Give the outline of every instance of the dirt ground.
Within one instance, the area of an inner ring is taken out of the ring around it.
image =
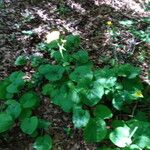
[[[13,71],[19,69],[13,66],[15,58],[23,53],[30,54],[34,54],[37,50],[37,44],[45,40],[46,33],[58,29],[62,34],[67,35],[71,33],[80,35],[82,42],[82,47],[88,51],[91,59],[97,67],[101,67],[105,65],[105,62],[101,60],[106,56],[109,60],[115,57],[110,49],[110,40],[107,32],[108,28],[106,24],[107,21],[113,21],[114,26],[118,26],[118,20],[138,18],[145,16],[150,16],[150,13],[144,11],[145,4],[143,0],[77,0],[9,0],[5,0],[4,5],[0,6],[0,72],[0,79],[2,79]],[[74,129],[71,120],[71,115],[63,112],[56,106],[53,106],[45,97],[42,106],[38,111],[37,114],[46,119],[53,122],[52,126],[48,132],[49,132],[53,139],[53,150],[95,150],[97,145],[85,143],[82,138],[82,131]],[[31,149],[32,139],[22,134],[18,128],[16,128],[6,135],[6,140],[0,140],[0,150],[27,150]],[[147,82],[149,82],[147,78],[148,65],[150,57],[150,48],[149,44],[145,50],[146,54],[146,59],[142,62],[138,62],[138,55],[141,51],[134,49],[132,56],[129,56],[129,50],[127,43],[124,50],[118,50],[117,58],[120,63],[125,63],[129,62],[141,67],[143,71],[141,78]],[[133,38],[122,29],[121,31],[123,39],[128,40]],[[35,34],[31,36],[26,35],[21,31],[27,31],[32,30]],[[66,132],[69,127],[71,130],[71,135]],[[123,43],[123,40],[119,41]]]

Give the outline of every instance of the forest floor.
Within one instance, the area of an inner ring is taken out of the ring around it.
[[[87,50],[91,59],[97,67],[102,67],[110,63],[115,59],[120,63],[131,63],[137,66],[140,66],[143,72],[141,77],[144,82],[150,82],[148,79],[149,62],[150,58],[150,45],[137,45],[136,39],[127,32],[123,27],[118,24],[118,21],[129,19],[137,19],[150,16],[150,12],[145,12],[143,3],[132,0],[80,0],[47,0],[43,1],[33,0],[14,0],[12,1],[6,0],[4,5],[1,3],[0,14],[0,63],[1,61],[0,69],[0,79],[2,79],[13,71],[19,69],[13,66],[15,59],[22,53],[33,54],[37,51],[37,44],[44,41],[47,33],[53,30],[59,30],[63,35],[74,34],[80,35],[82,42],[82,47]],[[94,150],[97,145],[87,144],[83,141],[81,130],[74,129],[70,118],[71,118],[70,114],[65,113],[58,108],[58,107],[51,104],[48,99],[43,99],[43,104],[36,113],[53,123],[52,127],[49,131],[53,139],[53,150]],[[20,133],[20,129],[15,128],[11,132],[5,141],[0,139],[0,150],[26,150],[31,149],[32,139]],[[109,28],[106,23],[107,21],[111,21],[115,27],[118,27],[121,34],[121,37],[119,43],[124,45],[124,49],[116,49],[116,54],[114,57],[114,53],[111,48],[114,43],[111,39],[108,33]],[[25,34],[23,31],[34,31],[34,34],[30,36]],[[139,58],[144,52],[144,58],[140,62]],[[133,47],[128,43],[134,39]],[[68,129],[70,130],[68,134]]]

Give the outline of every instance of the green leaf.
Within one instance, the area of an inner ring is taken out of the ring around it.
[[[100,78],[96,81],[101,84],[104,88],[109,89],[116,85],[117,78],[115,77],[112,77],[108,78]]]
[[[26,93],[20,98],[20,103],[23,108],[35,108],[39,103],[39,98],[36,94],[35,92],[31,91]]]
[[[112,127],[115,128],[120,127],[124,127],[125,126],[125,122],[122,120],[113,120],[112,123]]]
[[[142,135],[137,137],[135,142],[138,146],[142,148],[146,148],[150,149],[150,137],[145,135]]]
[[[8,86],[7,87],[7,92],[14,94],[12,93],[18,93],[19,89],[18,91],[18,85],[17,85],[14,83],[13,83]]]
[[[15,71],[17,72],[13,72],[9,77],[9,81],[10,79],[11,84],[8,85],[6,89],[7,91],[8,92],[12,94],[17,93],[18,93],[20,89],[24,86],[25,82],[23,78],[25,75],[25,73],[21,71]]]
[[[97,105],[95,111],[94,109],[94,113],[95,117],[99,117],[103,119],[107,119],[112,118],[113,115],[110,109],[106,106],[101,104],[102,105]]]
[[[91,118],[88,123],[84,130],[84,139],[88,142],[99,142],[103,140],[106,136],[107,132],[106,125],[105,121],[100,118]]]
[[[50,136],[48,135],[43,135],[45,136],[41,136],[37,138],[33,146],[33,148],[35,148],[37,150],[51,150],[52,148],[52,140]]]
[[[21,66],[26,64],[27,62],[27,57],[23,55],[19,56],[18,56],[15,62],[16,67],[17,66]]]
[[[12,127],[14,122],[11,116],[12,115],[10,115],[6,113],[0,113],[0,133],[4,132],[8,130]]]
[[[75,128],[81,128],[86,126],[90,118],[90,115],[88,111],[86,110],[84,110],[80,107],[82,106],[75,106],[73,110],[73,117],[72,118]]]
[[[71,73],[69,77],[70,77],[70,79],[76,82],[79,82],[81,80],[92,80],[93,76],[93,73],[90,67],[88,66],[78,66],[80,67],[75,68],[75,70]]]
[[[26,118],[21,122],[21,126],[20,126],[22,131],[25,133],[30,135],[34,133],[38,126],[38,118],[36,116],[32,116],[34,117]]]
[[[107,67],[104,67],[106,68],[95,70],[94,72],[94,76],[96,79],[105,78],[109,78],[116,77],[116,71],[113,67],[112,69]]]
[[[125,101],[125,97],[124,99],[123,95],[115,95],[112,101],[112,103],[113,107],[117,109],[117,110],[121,110],[123,105]]]
[[[42,94],[45,95],[49,95],[50,96],[53,89],[54,91],[53,85],[49,83],[45,85],[42,87]]]
[[[52,93],[51,94],[52,98],[53,96],[52,101],[53,103],[59,106],[66,112],[70,112],[74,104],[73,100],[71,99],[72,95],[72,91],[70,91],[66,85],[64,85],[58,90],[56,90]]]
[[[140,147],[134,144],[133,144],[128,147],[126,147],[122,150],[142,150]]]
[[[68,92],[68,97],[70,97],[70,100],[75,103],[77,104],[80,103],[80,99],[78,90],[76,89],[71,89],[69,93]]]
[[[145,121],[141,121],[134,119],[127,121],[127,125],[129,126],[131,130],[134,130],[134,128],[138,128],[137,129],[134,135],[133,134],[134,142],[135,144],[144,149],[146,148],[150,148],[150,132],[149,127],[150,129],[150,123]]]
[[[7,79],[0,81],[0,99],[5,100],[7,96],[7,92],[6,89],[10,82],[9,83],[8,79]]]
[[[39,72],[45,76],[45,78],[49,80],[50,81],[56,81],[61,79],[65,70],[64,67],[57,65],[51,65],[47,64],[45,65],[41,65],[38,70]]]
[[[141,71],[140,68],[135,67],[129,64],[125,64],[117,66],[116,70],[116,74],[119,76],[126,77],[129,79],[131,79],[135,78],[140,75]]]
[[[71,50],[79,47],[80,43],[80,38],[77,34],[76,36],[72,35],[68,35],[65,40],[66,40],[66,42],[64,46],[65,48],[66,49],[71,51]]]
[[[117,146],[123,148],[129,146],[132,142],[130,135],[130,128],[126,126],[122,127],[119,127],[115,129],[115,130],[110,133],[109,137],[112,142]]]
[[[48,128],[51,124],[51,122],[41,119],[39,119],[39,121],[38,128],[45,129],[45,130],[48,129]]]
[[[19,115],[19,120],[24,120],[25,118],[29,118],[30,117],[32,113],[31,109],[23,109],[21,112],[20,117]]]
[[[23,77],[25,76],[25,73],[21,71],[17,71],[13,72],[9,77],[9,80],[13,83],[14,83],[19,86],[19,85],[23,85],[24,83]]]
[[[20,102],[19,104],[17,101],[10,100],[9,103],[10,103],[6,109],[6,111],[5,109],[6,113],[10,114],[14,119],[18,118],[20,114],[22,109],[21,108]],[[7,101],[7,103],[8,103],[8,102]]]
[[[31,66],[33,67],[37,67],[41,64],[44,63],[44,58],[43,58],[40,56],[33,55],[31,58]]]
[[[73,54],[73,59],[74,57],[77,62],[78,63],[82,63],[83,64],[88,62],[89,60],[88,53],[87,52],[83,50],[79,50],[79,51]]]
[[[104,89],[101,85],[101,84],[97,82],[93,82],[88,88],[83,90],[82,92],[83,100],[84,103],[89,106],[93,106],[97,104],[101,99],[104,94]]]

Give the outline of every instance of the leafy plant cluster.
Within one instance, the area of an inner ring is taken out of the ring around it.
[[[30,79],[26,71],[18,71],[14,72],[6,78],[0,81],[0,98],[1,102],[0,123],[0,134],[3,138],[4,134],[15,126],[19,126],[21,128],[22,132],[36,138],[33,147],[38,150],[48,150],[52,148],[52,140],[50,136],[46,134],[42,136],[40,131],[44,129],[45,130],[49,127],[50,123],[34,115],[35,109],[40,106],[40,99],[41,95],[49,97],[51,102],[52,103],[59,106],[65,112],[72,114],[72,120],[74,127],[83,129],[83,136],[86,142],[105,142],[107,146],[99,149],[112,149],[135,150],[150,149],[150,134],[149,130],[150,126],[150,122],[148,122],[147,118],[143,119],[143,114],[130,107],[137,103],[143,101],[143,86],[139,77],[140,73],[140,69],[128,64],[113,66],[115,67],[108,66],[102,69],[96,68],[90,60],[87,52],[80,48],[80,40],[79,36],[68,35],[70,36],[60,38],[49,43],[40,44],[38,47],[44,54],[48,55],[49,59],[47,59],[37,55],[29,57],[23,55],[18,57],[15,63],[18,67],[24,65],[30,67],[34,70],[30,77]],[[121,112],[126,116],[124,117],[120,117]]]

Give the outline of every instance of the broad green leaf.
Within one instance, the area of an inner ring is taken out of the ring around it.
[[[150,136],[142,135],[140,136],[139,136],[136,138],[134,139],[136,139],[135,142],[138,146],[144,149],[145,148],[146,148],[150,149]]]
[[[26,64],[27,62],[27,57],[23,55],[19,56],[18,56],[15,62],[16,67],[17,66],[21,66]]]
[[[18,85],[17,85],[14,83],[11,84],[7,86],[7,92],[14,94],[12,93],[18,93],[19,89],[18,90]]]
[[[101,99],[104,94],[104,89],[101,85],[100,83],[96,82],[95,82],[91,84],[89,88],[85,89],[82,91],[83,101],[86,105],[93,106],[97,104]]]
[[[53,85],[49,83],[45,85],[42,87],[42,94],[47,95],[49,95],[50,96],[53,89],[54,91]]]
[[[6,89],[10,82],[6,79],[1,81],[0,82],[0,99],[5,100],[7,95],[7,93]]]
[[[45,65],[41,65],[38,70],[39,72],[45,76],[45,78],[49,80],[50,81],[56,81],[61,79],[65,70],[64,67],[56,65],[51,65],[47,64]]]
[[[52,140],[50,136],[49,135],[46,135],[38,137],[33,145],[33,149],[34,148],[37,150],[51,150],[52,148]]]
[[[73,102],[77,104],[80,103],[80,99],[79,94],[77,89],[71,89],[68,95],[69,98],[70,96],[70,100]]]
[[[23,108],[35,108],[39,103],[39,98],[35,92],[31,91],[26,93],[20,98],[20,103]]]
[[[123,105],[125,101],[125,98],[123,96],[119,95],[116,96],[115,95],[112,101],[112,103],[113,107],[117,109],[117,110],[121,110]]]
[[[57,105],[58,105],[66,112],[70,112],[74,104],[73,100],[71,99],[72,91],[69,90],[66,85],[63,85],[60,89],[55,91],[52,93],[51,94],[52,98],[52,102]]]
[[[4,132],[8,130],[12,127],[14,122],[11,116],[12,115],[10,115],[6,113],[0,113],[0,133]]]
[[[79,51],[73,54],[73,59],[74,57],[77,62],[78,63],[82,63],[83,64],[88,62],[89,60],[88,53],[87,52],[83,50],[79,50]]]
[[[126,147],[122,150],[142,150],[140,147],[135,144],[133,144],[128,147]]]
[[[23,109],[21,112],[20,117],[19,115],[19,120],[24,120],[25,118],[29,118],[30,117],[32,113],[31,109]]]
[[[96,70],[94,71],[94,75],[96,79],[105,78],[109,78],[116,77],[116,71],[113,67],[112,69],[107,67],[104,67],[106,68]]]
[[[69,76],[72,81],[79,82],[81,80],[92,80],[93,76],[93,73],[90,67],[86,66],[80,66],[76,68],[75,69],[70,75],[71,76]]]
[[[80,37],[76,35],[77,36],[71,35],[69,35],[65,38],[66,42],[64,46],[68,51],[72,51],[71,50],[79,47],[80,43]]]
[[[81,109],[83,108],[79,106],[75,106],[73,110],[73,117],[72,118],[75,128],[81,128],[86,126],[90,118],[90,114],[89,114],[88,110]]]
[[[36,116],[32,116],[34,117],[26,118],[21,122],[21,126],[20,126],[22,131],[25,133],[30,135],[34,133],[38,126],[38,118]]]
[[[114,107],[115,108],[119,110],[120,110],[122,109],[124,104],[128,104],[134,101],[136,101],[140,99],[141,98],[143,98],[143,96],[141,92],[141,91],[136,90],[138,91],[128,91],[124,90],[122,91],[118,91],[120,92],[115,94],[114,92],[112,103]]]
[[[110,133],[109,137],[112,142],[113,143],[117,146],[123,148],[129,146],[132,142],[130,134],[130,128],[126,126],[122,127],[119,127],[115,129],[115,130]]]
[[[130,130],[134,130],[135,127],[137,127],[137,129],[134,135],[133,134],[134,142],[135,143],[137,143],[135,144],[142,148],[150,148],[150,132],[149,127],[150,129],[150,123],[145,121],[141,121],[134,119],[131,120],[127,121],[127,125],[132,129]]]
[[[114,86],[115,86],[117,79],[116,77],[112,77],[108,78],[100,78],[96,81],[102,85],[100,86],[102,86],[107,89],[109,89],[113,87]]]
[[[101,104],[102,105],[97,105],[95,111],[94,109],[94,113],[95,117],[99,117],[103,119],[107,119],[112,118],[113,115],[110,109],[106,106]]]
[[[41,119],[39,119],[38,128],[45,129],[45,130],[48,129],[48,128],[51,124],[51,122]]]
[[[119,65],[116,69],[116,73],[118,76],[127,77],[128,79],[132,79],[135,78],[140,75],[141,71],[140,68],[135,67],[129,64],[122,64],[124,65]]]
[[[100,118],[91,118],[88,123],[84,130],[84,139],[88,142],[99,142],[103,140],[106,136],[107,132],[106,125],[105,121]]]
[[[123,79],[121,83],[123,85],[123,89],[128,91],[132,91],[136,89],[139,90],[143,90],[143,86],[140,80],[140,78],[136,78],[134,79]]]
[[[14,72],[9,76],[9,80],[13,83],[19,86],[24,85],[24,81],[23,78],[25,75],[25,73],[21,71],[17,71],[15,72]]]
[[[15,71],[17,72],[13,72],[9,77],[10,83],[7,87],[6,89],[8,93],[12,94],[17,93],[18,93],[20,89],[24,86],[25,82],[23,78],[25,75],[25,73],[21,71]]]
[[[120,120],[113,120],[112,123],[112,127],[115,128],[120,127],[124,127],[126,125],[125,122],[126,121]]]
[[[9,101],[10,104],[8,106],[5,111],[6,111],[6,113],[10,114],[14,119],[18,118],[20,114],[22,109],[21,108],[20,102],[19,104],[17,101],[15,101],[11,100],[11,102]]]
[[[34,54],[31,58],[31,66],[33,67],[37,67],[41,64],[45,62],[44,61],[45,59],[40,56],[34,56]]]

